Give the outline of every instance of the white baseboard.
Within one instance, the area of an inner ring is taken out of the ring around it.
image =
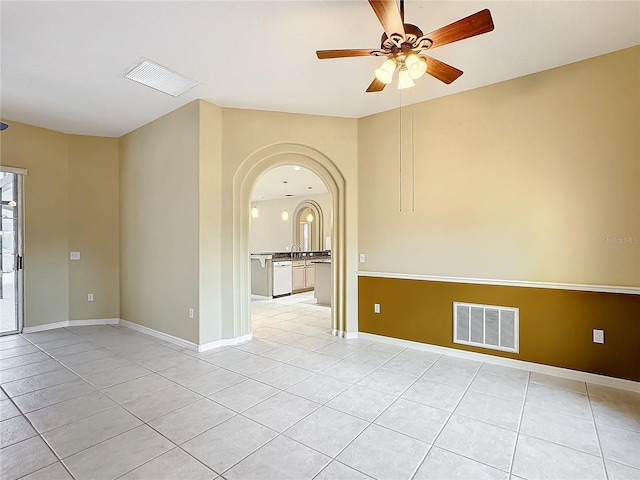
[[[596,374],[519,360],[439,346],[361,332],[358,332],[354,338],[359,338],[420,350],[479,361],[534,372],[595,384],[637,392],[640,392],[640,382],[622,379]]]
[[[118,318],[108,318],[104,319],[96,319],[74,320],[70,320],[34,326],[25,326],[22,333],[28,334],[33,333],[60,328],[75,326],[105,325],[111,325],[118,324],[121,320]]]
[[[212,342],[207,343],[198,345],[197,351],[202,352],[210,350],[224,346],[231,346],[240,344],[250,340],[253,338],[252,334],[247,334],[239,337],[228,339],[223,339]]]
[[[355,339],[359,338],[359,333],[357,332],[349,332],[337,330],[332,330],[331,332],[333,336],[336,336],[340,338],[349,339]]]
[[[191,350],[201,352],[224,346],[231,346],[246,342],[253,338],[252,334],[247,334],[236,338],[224,339],[200,345],[160,331],[118,318],[108,318],[104,319],[71,320],[51,323],[37,326],[24,327],[22,333],[27,334],[61,328],[79,326],[110,325],[120,325]]]
[[[120,320],[120,325],[154,337],[177,345],[191,350],[198,351],[198,345],[192,342],[183,339],[151,328],[121,319]]]
[[[202,352],[217,348],[224,346],[233,346],[247,341],[253,339],[252,334],[247,334],[239,337],[228,339],[223,339],[203,344],[197,344],[148,327],[143,326],[135,323],[120,319],[120,324],[126,327],[168,342],[172,343],[187,349],[198,352]]]

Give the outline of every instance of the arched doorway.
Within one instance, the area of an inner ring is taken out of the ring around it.
[[[298,245],[299,244],[303,251],[314,250],[322,250],[326,249],[325,230],[325,215],[320,205],[315,200],[307,199],[298,204],[294,212],[294,228],[293,237]]]
[[[332,161],[320,152],[307,146],[295,144],[276,144],[261,149],[247,158],[238,169],[233,179],[233,258],[234,334],[236,338],[249,334],[251,329],[250,318],[250,259],[249,238],[251,199],[251,194],[258,179],[267,171],[275,167],[294,163],[310,170],[322,179],[332,197],[333,225],[332,255],[333,271],[331,327],[335,335],[344,336],[346,329],[346,272],[345,249],[346,245],[345,230],[345,179]]]

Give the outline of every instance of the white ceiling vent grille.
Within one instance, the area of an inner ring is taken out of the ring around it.
[[[125,74],[125,78],[129,79],[159,91],[176,97],[186,92],[196,86],[198,82],[187,78],[163,66],[144,58],[140,58],[133,66],[129,68]]]
[[[519,352],[519,308],[496,306],[454,302],[454,317],[453,321],[454,343],[464,344],[486,348],[517,353]]]

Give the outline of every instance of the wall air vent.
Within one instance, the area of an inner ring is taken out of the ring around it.
[[[516,353],[519,353],[519,309],[510,307],[495,306],[457,302],[453,302],[453,339],[454,343],[462,344]]]
[[[144,58],[140,58],[134,65],[129,68],[125,74],[125,78],[129,79],[154,89],[170,95],[176,97],[186,92],[197,85],[199,83],[187,78],[163,66]]]

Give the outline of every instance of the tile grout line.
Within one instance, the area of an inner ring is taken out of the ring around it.
[[[604,452],[602,448],[600,437],[599,429],[595,417],[591,400],[591,396],[590,396],[588,383],[585,382],[585,388],[587,393],[587,397],[589,404],[589,409],[591,414],[591,418],[593,422],[595,432],[601,459],[605,475],[605,479],[609,479],[608,469],[605,460]]]
[[[531,384],[531,372],[529,372],[526,383],[525,390],[522,402],[522,406],[516,431],[516,440],[513,447],[509,469],[509,475],[513,475],[513,468],[515,461],[515,457],[520,436],[520,431],[524,415],[524,413],[530,382]]]
[[[476,377],[480,371],[481,367],[484,362],[481,362],[467,386],[456,404],[452,409],[447,418],[438,432],[434,438],[432,443],[427,453],[422,460],[410,478],[413,479],[419,470],[422,466],[432,448],[436,446],[436,442],[442,433],[453,416],[455,411],[458,407],[464,397],[467,393],[473,381]],[[435,365],[437,361],[434,361],[432,365],[427,369],[427,371],[434,365]],[[439,360],[444,356],[442,353],[438,359]],[[423,375],[427,373],[425,372]]]
[[[57,460],[70,475],[74,479],[76,478],[70,471],[57,453],[47,441],[44,437],[42,433],[37,430],[30,420],[15,403],[11,397],[9,398],[15,407],[20,413],[20,414],[37,435],[33,436],[16,443],[19,443],[37,437],[42,441],[51,452]],[[22,476],[25,476],[30,474],[45,469],[57,462],[52,463],[32,472],[29,472]]]

